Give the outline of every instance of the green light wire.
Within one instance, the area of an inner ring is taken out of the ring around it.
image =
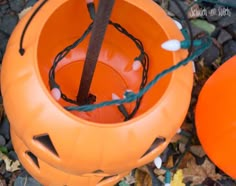
[[[199,56],[207,49],[211,46],[212,42],[210,37],[208,35],[205,42],[204,41],[201,47],[197,49],[194,53],[185,59],[167,69],[164,70],[160,73],[156,75],[154,79],[150,82],[142,89],[137,93],[130,92],[126,92],[124,93],[125,97],[124,99],[114,100],[106,101],[96,104],[89,105],[75,106],[69,106],[65,107],[66,110],[71,111],[83,111],[85,112],[90,111],[106,106],[128,103],[132,102],[141,97],[148,91],[163,77],[170,73],[187,64],[192,61]]]

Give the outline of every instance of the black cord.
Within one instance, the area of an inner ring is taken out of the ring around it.
[[[49,83],[51,90],[52,88],[56,88],[60,89],[59,85],[55,82],[55,70],[59,62],[73,49],[81,43],[90,32],[91,32],[93,23],[91,23],[85,31],[82,36],[71,45],[68,46],[63,50],[59,53],[57,55],[54,60],[53,65],[50,69],[49,74]],[[77,101],[67,97],[63,92],[61,92],[61,96],[65,101],[70,103],[75,104],[77,105]]]
[[[23,47],[23,43],[26,32],[30,24],[35,16],[39,11],[45,4],[48,0],[44,0],[37,8],[30,17],[25,26],[22,33],[20,40],[19,52],[21,56],[23,56],[25,52],[25,49]]]
[[[139,57],[138,58],[141,62],[143,68],[142,79],[139,89],[140,90],[144,88],[147,82],[147,78],[149,66],[149,58],[147,54],[144,50],[144,48],[142,42],[138,39],[136,38],[132,35],[125,29],[120,25],[111,21],[110,22],[111,26],[112,25],[119,31],[123,34],[130,38],[132,40],[133,40],[136,45],[136,46],[140,51],[141,53]],[[125,121],[131,119],[137,112],[140,106],[143,96],[136,100],[136,104],[135,107],[129,116],[125,118]]]
[[[183,9],[178,1],[180,0],[174,0],[173,3],[174,1],[177,7],[178,7],[180,11],[183,16],[185,22],[186,22],[189,33],[190,39],[190,44],[188,58],[191,54],[192,56],[193,50],[193,32],[189,21],[184,9]]]
[[[124,28],[119,24],[111,21],[109,21],[109,25],[111,25],[120,32],[131,39],[135,44],[140,51],[140,55],[136,59],[140,60],[141,64],[143,68],[142,79],[139,89],[140,89],[144,88],[147,82],[147,78],[149,66],[149,58],[147,54],[144,50],[144,48],[142,42],[131,34]],[[79,39],[75,41],[72,45],[68,46],[63,50],[59,53],[57,55],[54,60],[53,64],[49,72],[49,84],[51,89],[56,88],[60,89],[59,85],[56,83],[55,78],[55,71],[58,64],[69,52],[80,44],[91,31],[92,29],[93,24],[92,22],[89,26]],[[130,119],[135,115],[139,108],[142,100],[142,97],[136,100],[136,104],[134,108],[130,114],[128,114],[123,104],[122,108],[121,110],[118,106],[119,111],[123,114],[125,118],[124,121],[126,121]],[[67,102],[73,104],[78,105],[78,102],[76,100],[69,98],[62,92],[61,93],[61,98]]]

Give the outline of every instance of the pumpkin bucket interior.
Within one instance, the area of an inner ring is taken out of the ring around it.
[[[131,90],[136,93],[139,91],[140,83],[142,79],[142,67],[138,70],[133,70],[132,66],[135,58],[139,55],[139,51],[132,40],[109,25],[107,29],[105,37],[99,57],[92,83],[90,91],[96,98],[96,103],[111,100],[113,92],[122,99],[126,90]],[[37,52],[37,59],[38,66],[43,83],[50,94],[49,81],[49,71],[56,55],[69,45],[79,38],[87,28],[91,21],[86,5],[86,1],[70,0],[65,3],[53,13],[47,21],[40,35]],[[137,38],[143,43],[145,51],[148,54],[150,61],[148,76],[148,82],[153,79],[155,75],[159,73],[164,69],[173,65],[173,56],[171,52],[166,51],[161,48],[161,44],[168,38],[162,27],[149,15],[145,12],[130,4],[120,0],[115,3],[111,18],[112,21],[120,24],[131,34]],[[72,99],[76,99],[80,83],[81,76],[88,46],[90,35],[85,40],[70,52],[60,63],[56,69],[55,79],[60,86],[62,92]],[[99,123],[116,123],[124,121],[124,117],[117,108],[117,104],[113,106],[107,106],[88,112],[81,112],[73,111],[72,113],[77,116],[87,120]],[[171,73],[163,78],[150,90],[144,96],[139,109],[135,117],[145,113],[157,103],[166,90],[171,78]],[[134,101],[133,103],[124,104],[128,112],[131,112],[135,105]],[[72,104],[61,99],[57,102],[62,106],[71,106]]]

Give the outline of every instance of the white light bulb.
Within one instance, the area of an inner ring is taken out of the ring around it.
[[[141,66],[141,61],[137,60],[136,59],[133,63],[132,68],[134,71],[137,71],[141,68],[142,64]]]
[[[119,100],[120,98],[117,94],[113,93],[112,94],[112,100]]]
[[[181,42],[177,40],[170,40],[165,42],[160,46],[164,49],[170,51],[176,51],[180,49],[181,47]]]
[[[93,0],[86,0],[86,2],[87,4],[92,3],[95,1]]]
[[[54,99],[58,101],[61,97],[61,91],[57,88],[53,88],[51,91],[51,95],[52,95]]]
[[[117,94],[113,93],[112,94],[112,100],[120,100],[120,98]],[[117,104],[115,105],[119,105],[121,104]]]
[[[126,92],[134,92],[130,89],[127,89]]]
[[[182,23],[177,22],[179,21],[173,20],[174,21],[176,25],[179,29],[180,30],[183,28],[181,24]]]
[[[181,129],[180,127],[177,131],[177,134],[180,134],[182,130]]]
[[[154,159],[154,163],[157,168],[160,169],[162,165],[162,159],[159,157],[158,157]]]

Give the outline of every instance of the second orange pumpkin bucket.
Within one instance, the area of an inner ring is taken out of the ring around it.
[[[73,105],[62,100],[56,101],[50,91],[48,74],[56,55],[82,35],[91,22],[85,0],[49,0],[38,12],[31,23],[25,35],[24,43],[25,55],[19,55],[19,43],[22,32],[30,17],[42,1],[38,2],[33,8],[21,21],[16,28],[8,44],[6,54],[4,58],[2,74],[2,91],[5,109],[10,121],[13,144],[20,159],[28,171],[42,183],[46,185],[76,185],[76,176],[88,177],[101,175],[93,183],[109,176],[116,176],[113,180],[117,181],[134,168],[146,164],[158,156],[165,148],[184,120],[190,101],[193,79],[192,64],[184,66],[164,77],[144,95],[138,111],[131,120],[124,121],[124,116],[119,112],[117,105],[104,107],[88,112],[67,111],[64,107]],[[111,20],[119,24],[141,41],[150,60],[147,83],[163,70],[176,64],[187,56],[187,52],[183,49],[176,52],[169,52],[161,48],[161,44],[168,40],[175,39],[180,41],[184,39],[180,31],[172,19],[168,17],[164,11],[151,0],[117,0],[112,13]],[[125,90],[138,92],[142,75],[142,70],[133,66],[134,61],[139,52],[134,43],[111,26],[108,26],[105,38],[99,58],[91,88],[91,92],[96,95],[96,103],[114,99],[118,97],[123,98]],[[69,97],[75,98],[78,88],[90,36],[88,36],[82,43],[75,48],[63,59],[56,69],[55,79],[64,93]],[[135,105],[133,102],[124,104],[127,112],[131,112]],[[56,184],[53,177],[60,176],[61,182]],[[74,178],[75,182],[69,182],[68,177]],[[52,173],[48,178],[48,171]],[[95,6],[99,2],[95,1]]]
[[[236,68],[236,56],[234,56],[217,69],[209,79],[208,79],[200,93],[196,109],[196,125],[198,136],[203,147],[207,154],[214,163],[227,174],[236,179],[236,174],[235,165],[236,167],[235,159],[236,151],[233,147],[235,143],[236,129],[236,124],[235,126],[236,118],[235,110],[236,102],[235,96],[236,92],[236,87],[233,82],[236,80],[236,76],[235,72]]]

